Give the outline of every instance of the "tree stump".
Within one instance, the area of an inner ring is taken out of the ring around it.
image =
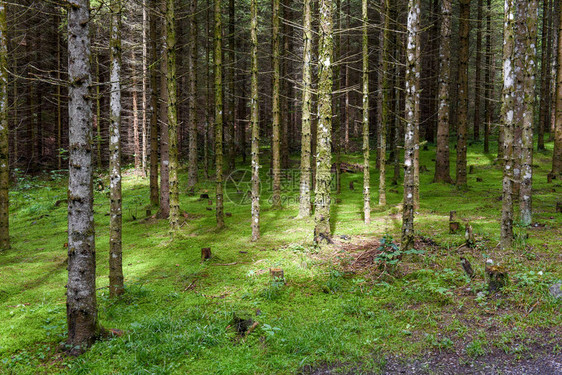
[[[152,215],[151,210],[152,209],[146,209],[146,216],[149,217]]]
[[[209,247],[205,248],[202,248],[201,251],[201,255],[202,261],[203,261],[207,260],[211,258],[211,248]]]
[[[474,174],[474,165],[470,165],[469,167],[469,171],[468,174]]]
[[[465,258],[460,256],[461,264],[465,272],[470,279],[473,279],[475,275],[472,267],[470,262]]]
[[[210,206],[213,205],[213,202],[210,198],[208,201],[208,205]]]
[[[465,229],[465,235],[466,243],[468,247],[473,247],[475,243],[475,239],[472,226],[468,223],[467,222]]]
[[[556,204],[556,212],[558,213],[562,213],[562,201],[558,201]]]
[[[232,217],[232,213],[228,212],[226,212],[225,215],[227,217]]]
[[[479,177],[477,177],[476,180],[476,182],[483,182],[483,179]]]
[[[277,282],[285,282],[284,277],[284,273],[283,269],[279,268],[270,268],[270,274],[272,281]]]
[[[350,181],[349,186],[349,190],[353,190],[352,191],[354,190],[354,185],[353,181]]]
[[[488,288],[490,292],[494,292],[500,290],[509,283],[509,279],[508,274],[504,267],[497,265],[492,265],[490,266],[486,266],[485,270],[488,280]]]
[[[200,199],[202,200],[209,199],[209,195],[205,193],[204,194],[200,194]]]
[[[456,215],[456,211],[450,211],[449,226],[449,230],[452,235],[460,230],[460,222],[457,221]]]

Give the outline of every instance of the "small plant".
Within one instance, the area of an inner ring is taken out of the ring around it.
[[[397,265],[402,259],[403,255],[411,255],[418,254],[420,255],[426,253],[422,250],[411,249],[403,251],[393,242],[392,236],[385,234],[380,241],[380,246],[376,249],[381,252],[373,259],[379,264],[380,269],[388,269],[395,270]]]

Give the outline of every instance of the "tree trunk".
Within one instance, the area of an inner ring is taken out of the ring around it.
[[[522,51],[523,55],[518,57],[522,69],[518,72],[521,74],[523,101],[523,115],[520,120],[522,129],[521,134],[521,152],[520,157],[521,173],[520,200],[520,215],[521,223],[526,226],[531,224],[532,220],[532,183],[533,171],[532,167],[533,155],[533,124],[535,101],[536,46],[538,11],[538,0],[529,0],[523,3],[518,3],[518,27],[517,34],[522,44]]]
[[[312,97],[311,86],[312,82],[311,67],[312,53],[311,4],[311,0],[304,0],[303,9],[303,39],[304,43],[303,48],[302,108],[301,155],[300,196],[299,213],[299,217],[307,217],[311,215],[311,196],[310,192],[311,172],[311,117]]]
[[[491,17],[492,8],[491,7],[491,0],[487,0],[486,15],[486,40],[485,75],[484,82],[485,80],[485,93],[484,108],[485,118],[484,141],[484,152],[489,154],[489,140],[492,118],[493,120],[493,107],[491,104],[493,97],[492,96],[495,78],[492,72],[495,72],[491,64],[495,64],[495,59],[492,58],[492,40]]]
[[[319,31],[320,41],[319,45],[318,112],[317,143],[317,162],[315,193],[315,218],[314,241],[318,243],[331,241],[330,220],[330,206],[331,198],[330,193],[331,171],[331,138],[332,116],[332,81],[333,77],[332,70],[333,44],[332,1],[328,0],[319,0],[320,12]]]
[[[196,74],[197,70],[197,0],[192,0],[190,4],[190,13],[189,17],[190,27],[189,35],[188,70],[189,92],[189,111],[188,118],[189,140],[188,169],[188,189],[192,188],[198,182],[197,137],[197,112],[196,108],[197,84]]]
[[[550,94],[551,90],[550,85],[551,81],[549,77],[552,47],[552,42],[550,25],[551,17],[551,8],[552,0],[543,0],[542,36],[541,39],[541,80],[540,97],[539,120],[537,128],[538,141],[537,150],[541,151],[545,151],[544,140],[544,132],[548,125],[549,121]]]
[[[228,136],[228,167],[231,172],[235,169],[235,160],[236,156],[235,141],[236,115],[235,117],[236,99],[235,71],[236,65],[235,31],[235,0],[229,0],[229,35],[228,42],[229,48],[228,52],[230,68],[226,71],[228,71],[229,98],[227,108],[228,120],[227,118]]]
[[[370,156],[369,133],[369,49],[368,24],[369,20],[368,13],[368,5],[367,0],[362,0],[362,113],[363,135],[363,172],[364,176],[363,185],[363,202],[364,224],[370,224]]]
[[[122,202],[121,179],[121,150],[120,146],[121,116],[122,109],[121,98],[121,79],[122,61],[121,40],[122,18],[122,7],[121,0],[111,0],[110,5],[111,12],[110,53],[110,78],[111,82],[110,107],[109,148],[110,200],[110,238],[109,261],[109,288],[111,297],[115,297],[124,293],[122,262]]]
[[[179,217],[180,213],[179,198],[178,165],[178,144],[177,89],[176,64],[176,36],[175,27],[176,23],[175,16],[175,0],[167,0],[166,19],[166,27],[167,69],[167,81],[168,103],[167,107],[168,127],[169,151],[169,219],[171,230],[175,230],[179,228]]]
[[[168,115],[168,109],[170,102],[168,85],[169,65],[168,67],[169,59],[168,55],[169,49],[167,45],[168,37],[167,17],[165,17],[162,29],[162,36],[161,43],[162,49],[161,64],[160,87],[160,104],[159,102],[160,120],[160,200],[159,217],[163,219],[168,219],[170,214],[170,147]],[[167,15],[168,0],[162,0],[161,6],[162,14]]]
[[[556,85],[556,104],[555,108],[556,114],[556,119],[554,135],[554,148],[552,168],[551,174],[555,176],[562,174],[562,11],[559,11],[558,34],[557,64]]]
[[[6,18],[7,8],[6,1],[0,2],[0,250],[4,250],[10,248],[9,230],[9,181],[10,174],[9,165],[9,135],[8,112],[8,47],[7,22]]]
[[[417,123],[415,115],[416,108],[416,104],[419,100],[419,92],[416,86],[416,77],[418,73],[418,65],[417,61],[418,51],[420,49],[418,36],[420,24],[420,0],[409,0],[408,7],[407,41],[406,60],[406,98],[405,119],[406,123],[404,151],[404,192],[403,215],[401,247],[402,251],[408,250],[414,243],[414,200],[415,188],[414,167],[416,147],[415,135]]]
[[[281,134],[280,133],[281,122],[280,105],[280,17],[279,13],[280,11],[279,0],[272,0],[272,63],[273,71],[272,94],[272,158],[272,179],[273,183],[272,202],[274,208],[281,208],[281,176],[280,153]]]
[[[451,39],[451,20],[452,8],[450,0],[442,0],[442,7],[441,40],[440,53],[439,92],[438,122],[435,171],[434,182],[440,182],[451,183],[453,182],[450,176],[450,154],[449,149],[450,109],[449,96],[451,53],[450,45]]]
[[[392,73],[390,67],[390,62],[391,56],[390,52],[391,44],[391,19],[393,15],[391,11],[391,4],[390,0],[384,0],[384,24],[382,57],[383,61],[382,66],[382,81],[382,97],[381,120],[378,137],[379,161],[379,205],[383,206],[386,205],[386,134],[387,130],[390,126],[391,116],[390,110],[392,98],[391,95],[391,79]]]
[[[157,63],[158,59],[157,28],[157,17],[155,14],[159,0],[149,0],[153,10],[150,14],[150,42],[151,46],[150,55],[150,78],[151,100],[150,137],[150,201],[153,206],[158,206],[159,202],[158,169],[159,153],[158,130],[158,78]]]
[[[503,59],[503,76],[504,78],[502,98],[503,153],[503,178],[501,232],[500,245],[503,250],[507,250],[511,247],[513,239],[513,169],[514,161],[513,148],[515,127],[514,114],[515,108],[514,103],[515,81],[515,39],[514,27],[515,7],[514,0],[505,0]]]
[[[468,113],[469,102],[468,101],[468,72],[469,50],[470,20],[470,0],[460,0],[459,38],[460,47],[459,54],[458,89],[459,90],[458,97],[459,95],[457,138],[456,182],[457,187],[467,186],[467,135]]]
[[[252,214],[252,220],[251,224],[252,232],[252,241],[257,241],[260,236],[260,201],[259,150],[259,142],[260,138],[259,129],[259,122],[258,71],[258,9],[257,0],[251,0],[251,95],[250,104],[251,112],[250,116],[252,140],[251,142],[252,188],[251,194],[252,204],[251,210]]]
[[[142,100],[142,165],[142,176],[146,177],[147,165],[146,167],[147,157],[148,137],[147,130],[147,118],[148,104],[147,100],[148,72],[147,64],[148,54],[148,44],[147,37],[148,27],[147,4],[147,0],[143,0],[142,5],[143,16],[142,27]]]
[[[92,170],[92,105],[91,98],[92,90],[90,58],[90,13],[88,0],[72,0],[68,12],[68,42],[69,108],[69,176],[68,199],[68,266],[67,307],[68,343],[73,354],[79,354],[93,343],[100,330],[97,312],[96,285],[95,238],[93,207]]]
[[[221,0],[214,0],[214,13],[215,21],[214,40],[215,46],[214,55],[215,97],[215,156],[216,178],[216,219],[218,228],[224,227],[223,198],[223,96],[222,67],[222,28],[221,5]]]
[[[473,128],[473,136],[474,140],[479,140],[480,136],[480,125],[481,117],[480,113],[481,93],[481,71],[482,51],[481,53],[482,45],[482,18],[483,0],[477,0],[477,17],[476,24],[477,28],[476,32],[477,36],[476,45],[475,77],[474,111]]]
[[[134,48],[131,48],[131,53],[132,85],[131,89],[132,93],[132,105],[133,127],[134,156],[135,173],[138,175],[142,175],[141,162],[141,143],[139,131],[138,114],[138,100],[137,83],[137,79],[135,65],[135,57]]]

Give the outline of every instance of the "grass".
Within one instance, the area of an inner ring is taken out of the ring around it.
[[[233,204],[227,198],[224,211],[232,213],[223,231],[215,229],[214,211],[207,211],[207,201],[198,201],[199,193],[215,191],[212,182],[201,182],[194,197],[181,192],[181,208],[190,214],[181,229],[171,238],[167,221],[143,220],[149,197],[147,181],[130,174],[124,177],[123,243],[126,295],[113,301],[108,296],[108,201],[105,191],[95,193],[98,301],[100,321],[105,327],[123,330],[123,337],[97,342],[88,353],[78,358],[67,358],[57,349],[65,337],[66,231],[66,206],[55,201],[66,198],[66,181],[63,173],[51,173],[48,178],[20,177],[10,193],[12,249],[0,253],[0,373],[138,374],[143,373],[287,374],[306,368],[335,364],[343,369],[361,364],[361,370],[380,370],[388,355],[415,356],[431,351],[457,352],[469,358],[485,355],[495,348],[520,356],[535,343],[560,344],[561,303],[549,296],[547,287],[562,277],[562,215],[553,211],[562,186],[559,180],[546,184],[553,148],[535,155],[534,221],[542,225],[528,228],[517,226],[514,250],[503,252],[498,250],[501,184],[501,171],[478,142],[469,148],[468,165],[475,165],[475,173],[469,176],[469,187],[461,191],[447,184],[432,184],[434,149],[421,152],[422,162],[431,172],[421,174],[421,205],[416,218],[416,233],[435,242],[433,246],[423,246],[424,255],[406,255],[393,274],[381,274],[376,265],[350,274],[351,253],[344,249],[312,246],[313,219],[295,220],[299,208],[294,203],[277,211],[262,203],[262,240],[250,243],[250,206]],[[401,187],[389,186],[387,207],[377,207],[377,188],[372,188],[372,224],[366,227],[362,221],[362,173],[342,175],[341,203],[332,208],[333,236],[350,236],[349,243],[379,239],[387,234],[399,239]],[[501,294],[487,295],[483,269],[487,257],[503,264],[509,271],[511,283]],[[448,234],[448,212],[452,210],[472,223],[478,244],[473,249],[461,248],[465,236]],[[250,317],[261,324],[244,340],[230,327],[234,315]],[[470,282],[459,265],[459,254],[470,260],[478,276]],[[268,268],[283,267],[287,284],[270,282]],[[213,258],[204,264],[200,260],[200,248],[212,247]],[[359,162],[360,154],[345,155],[344,161]],[[268,189],[264,183],[262,202],[268,201]],[[186,170],[180,171],[181,186],[185,186]],[[371,186],[377,187],[378,175],[374,171]],[[356,191],[348,190],[349,181],[355,181]],[[285,194],[295,198],[295,191]]]

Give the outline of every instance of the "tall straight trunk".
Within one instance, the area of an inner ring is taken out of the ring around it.
[[[550,96],[551,100],[550,107],[550,111],[549,142],[555,140],[556,130],[557,96],[557,74],[560,60],[559,57],[560,49],[554,46],[559,46],[559,35],[558,29],[560,27],[560,17],[556,17],[556,15],[561,13],[561,5],[559,1],[554,1],[552,12],[554,16],[552,18],[551,30],[553,34],[552,39],[553,51],[550,65],[551,67],[551,92]]]
[[[146,163],[147,159],[148,136],[147,129],[147,118],[148,104],[147,100],[148,72],[147,64],[148,54],[148,42],[147,38],[148,28],[147,0],[143,0],[142,5],[143,16],[142,27],[142,100],[142,158],[142,176],[145,177],[147,169]]]
[[[351,7],[350,0],[347,0],[346,21],[346,41],[345,45],[346,50],[345,63],[345,102],[344,106],[345,110],[345,119],[344,142],[344,152],[348,154],[349,148],[350,119],[350,64],[349,60],[350,44],[350,23],[349,21],[351,17],[350,15]]]
[[[56,13],[56,35],[57,57],[57,77],[56,94],[57,112],[56,116],[57,128],[57,133],[56,137],[57,141],[57,169],[62,169],[62,89],[61,80],[62,58],[62,51],[58,29],[61,22],[59,12]],[[17,145],[14,143],[14,159],[17,163],[18,158]],[[14,85],[14,100],[17,101],[17,83],[15,80]],[[17,67],[17,60],[14,63],[14,74]],[[14,130],[14,135],[17,140],[17,127]],[[14,112],[17,116],[17,108],[15,108]],[[17,125],[17,123],[14,119],[14,123]]]
[[[452,6],[450,0],[442,0],[441,44],[440,49],[439,93],[437,138],[436,155],[436,164],[435,169],[434,182],[439,182],[452,183],[450,172],[449,131],[450,127],[450,109],[449,100],[450,80],[451,50],[450,46],[451,38],[451,24]]]
[[[197,144],[197,112],[196,108],[197,88],[197,79],[196,75],[197,69],[197,13],[197,0],[192,0],[190,4],[189,27],[189,38],[188,67],[189,95],[189,105],[188,122],[189,136],[188,171],[188,188],[192,188],[198,181],[198,168],[197,157],[198,153]]]
[[[236,59],[235,36],[235,0],[229,0],[229,22],[228,41],[229,49],[228,55],[229,57],[228,62],[231,67],[227,70],[228,74],[229,95],[228,99],[227,110],[228,117],[226,122],[228,127],[228,167],[232,172],[235,168],[236,151],[235,146],[235,140],[236,118],[235,114],[236,106],[236,90],[235,79]]]
[[[122,202],[121,179],[121,150],[120,146],[121,140],[120,132],[121,128],[121,114],[122,110],[121,97],[121,79],[122,61],[121,40],[122,18],[122,7],[121,0],[111,0],[110,4],[111,14],[110,53],[110,81],[111,86],[110,103],[109,146],[110,201],[109,278],[110,297],[115,297],[124,293],[122,262]]]
[[[79,354],[93,343],[101,330],[98,319],[96,293],[95,229],[94,225],[92,172],[92,103],[91,99],[92,89],[90,58],[90,13],[88,0],[71,0],[68,10],[68,36],[69,113],[69,175],[68,198],[68,257],[67,310],[68,344],[73,354]]]
[[[392,100],[391,93],[391,81],[392,73],[390,68],[391,50],[391,19],[393,16],[391,9],[392,3],[388,0],[384,0],[384,21],[382,63],[382,78],[382,96],[381,121],[378,134],[379,164],[379,169],[380,173],[379,180],[379,205],[386,205],[386,138],[387,128],[390,128],[391,116],[390,109]]]
[[[487,0],[486,15],[486,42],[485,65],[485,76],[484,80],[485,86],[484,111],[485,117],[484,142],[484,152],[489,154],[489,140],[492,118],[493,120],[492,112],[493,112],[491,103],[493,99],[492,97],[494,82],[492,63],[495,63],[495,59],[492,58],[492,40],[491,17],[492,10],[491,5],[491,0]]]
[[[204,167],[203,169],[205,178],[209,179],[209,166],[211,161],[210,154],[210,134],[212,130],[211,125],[212,121],[211,108],[212,103],[211,96],[212,89],[211,76],[211,71],[212,65],[210,60],[211,50],[210,36],[211,20],[210,15],[211,13],[210,8],[211,0],[207,0],[207,7],[208,11],[206,12],[205,47],[206,78],[205,103],[205,123],[203,147]]]
[[[520,218],[523,225],[530,225],[532,220],[532,183],[533,171],[532,167],[533,155],[533,124],[535,101],[535,81],[536,59],[536,45],[538,10],[538,0],[529,0],[523,3],[517,3],[518,10],[517,35],[522,45],[522,56],[517,56],[521,69],[517,72],[521,74],[523,102],[523,109],[521,121],[521,147],[520,162],[521,168],[520,205]]]
[[[312,56],[312,47],[311,0],[304,0],[303,7],[303,56],[302,101],[301,161],[299,217],[307,217],[311,215],[311,196],[310,192],[311,188],[311,119],[312,97],[311,85],[312,83],[311,66]]]
[[[8,112],[8,33],[6,16],[7,10],[7,6],[5,1],[1,1],[0,4],[0,250],[4,250],[10,248],[9,230],[9,155],[9,135]]]
[[[215,102],[215,156],[216,178],[216,219],[218,228],[224,227],[223,196],[223,89],[222,74],[223,70],[222,63],[222,28],[221,5],[221,0],[214,0],[214,14],[215,20],[214,39],[215,47],[214,54]]]
[[[514,30],[515,4],[515,0],[505,0],[503,56],[503,75],[504,79],[502,97],[503,157],[502,210],[500,247],[505,250],[511,247],[513,240],[513,173],[514,157],[513,153],[515,126],[514,116],[515,108],[514,103],[515,81],[515,36]]]
[[[96,113],[94,117],[94,122],[97,132],[96,136],[97,156],[97,166],[101,171],[102,165],[102,154],[101,147],[102,149],[101,122],[101,97],[102,97],[100,89],[101,83],[99,58],[98,54],[95,54],[96,74],[96,78],[97,82],[96,87]]]
[[[158,105],[159,101],[158,92],[158,76],[157,63],[158,59],[157,22],[156,9],[160,0],[150,0],[151,7],[153,11],[150,14],[149,24],[150,30],[150,81],[151,99],[150,138],[150,171],[149,175],[150,185],[150,201],[153,206],[159,206],[158,168],[159,155],[158,126]]]
[[[362,0],[362,113],[363,135],[363,202],[364,224],[370,224],[370,156],[369,133],[369,47],[368,24],[369,20],[368,13],[368,4],[367,0]]]
[[[543,0],[542,36],[541,39],[541,81],[540,96],[539,119],[537,126],[537,131],[538,139],[537,150],[541,151],[545,151],[544,140],[544,132],[547,127],[549,121],[550,87],[550,76],[549,78],[552,47],[551,28],[550,30],[551,8],[552,0]]]
[[[169,60],[168,56],[169,48],[167,45],[168,38],[167,33],[167,20],[165,17],[162,27],[161,39],[162,45],[160,84],[160,100],[159,104],[160,118],[160,190],[159,217],[163,219],[168,219],[170,212],[170,173],[169,169],[170,163],[170,147],[168,115],[168,108],[170,103],[168,85],[168,78]],[[167,15],[168,0],[162,0],[161,7],[163,15]]]
[[[391,157],[393,168],[393,172],[392,185],[398,185],[398,181],[400,178],[400,154],[399,150],[400,138],[401,116],[394,115],[392,123],[392,153]],[[400,77],[401,68],[399,63],[396,63],[394,67],[394,77],[393,81],[394,93],[394,97],[392,109],[392,113],[400,113],[401,94],[402,90],[399,89],[402,83]],[[395,61],[400,62],[402,57],[401,51],[403,50],[400,45],[399,38],[395,36],[397,47],[395,50]]]
[[[251,97],[250,101],[251,113],[250,118],[252,139],[251,142],[251,150],[252,182],[251,195],[252,205],[251,209],[252,217],[251,221],[252,235],[252,241],[257,241],[260,236],[260,203],[259,148],[259,139],[260,141],[259,127],[258,67],[258,9],[257,0],[251,0],[251,93]]]
[[[168,127],[169,151],[169,219],[171,231],[179,228],[179,217],[180,213],[179,198],[178,165],[178,118],[177,113],[178,109],[177,100],[176,54],[175,9],[175,0],[167,0],[166,19],[166,27],[167,67],[167,81],[168,103],[167,107]]]
[[[554,148],[552,168],[551,174],[555,176],[562,174],[562,11],[559,11],[558,34],[557,63],[556,86],[556,104],[555,108],[556,114],[555,113],[556,119],[554,135]]]
[[[131,48],[131,54],[132,84],[131,91],[132,89],[132,105],[133,127],[134,158],[135,172],[138,175],[142,175],[141,162],[141,142],[139,130],[138,111],[138,101],[137,82],[137,78],[135,64],[135,57],[134,48]]]
[[[415,136],[417,124],[415,113],[416,111],[416,104],[419,100],[419,92],[416,85],[416,78],[419,66],[417,62],[418,51],[420,48],[418,35],[420,26],[420,0],[409,0],[408,7],[407,36],[406,63],[406,99],[405,118],[406,124],[404,150],[404,194],[401,247],[402,251],[407,250],[414,244],[414,204],[415,184],[414,167],[416,147],[416,141]]]
[[[333,71],[334,77],[334,86],[337,93],[334,97],[333,108],[333,133],[332,140],[333,150],[335,154],[335,172],[336,194],[341,194],[341,107],[340,102],[341,80],[341,72],[340,63],[334,65]],[[341,61],[341,0],[336,0],[336,14],[335,27],[339,35],[334,41],[334,61]]]
[[[460,0],[459,37],[459,42],[460,46],[459,55],[458,88],[459,103],[458,110],[457,143],[456,178],[456,186],[461,187],[467,185],[467,135],[468,113],[469,102],[468,99],[468,72],[469,50],[470,20],[470,0]]]
[[[328,0],[320,0],[319,4],[320,8],[319,31],[320,40],[318,58],[319,62],[318,83],[318,116],[317,139],[317,162],[315,193],[315,220],[314,239],[315,243],[331,242],[330,219],[330,208],[331,198],[330,193],[331,171],[331,138],[332,116],[332,98],[333,74],[332,70],[333,52],[333,43],[332,2]]]
[[[475,72],[475,78],[474,85],[475,83],[474,106],[473,131],[473,138],[478,141],[480,137],[480,127],[481,117],[480,113],[481,93],[481,88],[482,50],[482,22],[483,0],[477,0],[476,41],[476,49]]]
[[[272,203],[274,208],[281,208],[281,176],[280,153],[281,134],[280,130],[281,126],[280,99],[280,34],[280,0],[272,0],[272,64],[273,70],[272,93],[272,146],[272,176],[273,186]]]

